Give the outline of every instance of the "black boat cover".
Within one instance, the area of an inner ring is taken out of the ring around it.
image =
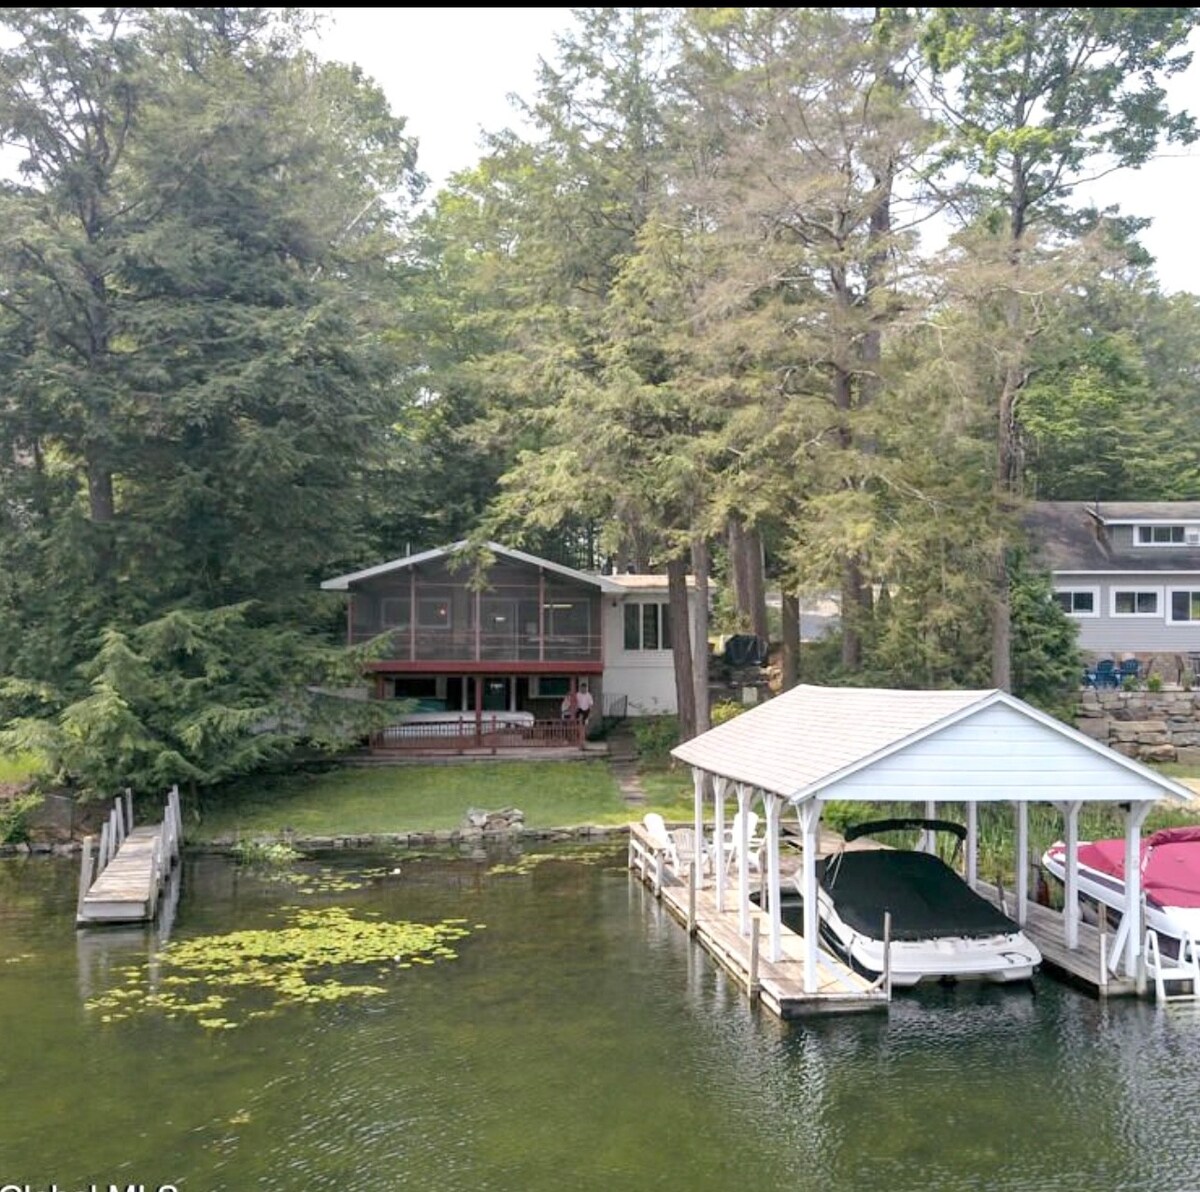
[[[945,863],[931,854],[904,850],[875,849],[845,852],[827,862],[821,881],[844,923],[868,938],[883,939],[885,910],[891,912],[891,939],[903,941],[958,936],[973,938],[1018,932],[1020,927],[974,891]]]

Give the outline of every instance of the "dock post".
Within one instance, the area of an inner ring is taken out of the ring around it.
[[[102,824],[98,847],[95,876],[98,877],[107,864],[108,858],[108,839],[110,828],[110,824],[108,820]]]
[[[1103,905],[1101,905],[1101,913],[1099,943],[1099,977],[1098,988],[1099,996],[1104,999],[1107,995],[1108,973],[1108,937],[1105,920],[1103,913]]]
[[[891,954],[891,936],[892,918],[890,910],[884,912],[884,937],[883,941],[884,953],[884,986],[888,1003],[892,1001]]]
[[[132,832],[134,827],[133,804],[132,788],[126,787],[124,792],[125,804],[125,819],[128,832]]]
[[[115,800],[112,810],[112,815],[114,819],[116,846],[118,850],[128,834],[126,828],[122,797],[118,795]]]
[[[660,851],[654,854],[654,864],[655,868],[653,886],[653,891],[656,898],[661,898],[664,875],[664,871],[665,859],[663,853]]]
[[[758,974],[759,964],[760,917],[756,916],[752,918],[751,926],[748,979],[747,980],[747,992],[751,1004],[756,1004],[760,991]]]
[[[689,937],[696,935],[696,917],[697,885],[699,874],[698,862],[693,858],[688,867],[688,914],[687,929]]]
[[[93,837],[89,835],[84,838],[81,857],[81,867],[79,889],[77,905],[77,919],[82,917],[85,897],[91,886],[93,874],[93,862],[92,851]]]

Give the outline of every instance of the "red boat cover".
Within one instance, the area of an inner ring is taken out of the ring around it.
[[[1148,897],[1160,906],[1200,908],[1200,827],[1184,827],[1160,830],[1143,841],[1141,847],[1143,889]],[[1124,881],[1124,838],[1115,838],[1080,844],[1078,854],[1080,863]]]

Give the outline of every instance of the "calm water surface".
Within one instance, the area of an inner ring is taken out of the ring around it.
[[[0,860],[0,1185],[175,1184],[181,1191],[451,1189],[532,1192],[584,1189],[969,1189],[1200,1189],[1200,1012],[1127,1003],[1105,1006],[1048,980],[1029,989],[936,989],[898,998],[888,1015],[845,1016],[788,1025],[749,1007],[725,977],[623,870],[623,848],[607,862],[571,860],[570,850],[523,875],[488,872],[500,858],[383,858],[402,871],[358,890],[307,896],[305,905],[344,905],[399,920],[436,921],[457,915],[487,926],[459,943],[459,959],[393,974],[381,998],[283,1010],[278,1016],[217,1033],[150,1013],[107,1026],[83,1002],[120,982],[119,967],[147,955],[144,933],[79,934],[73,928],[75,865],[42,859]],[[280,923],[282,905],[298,903],[295,888],[217,857],[189,859],[173,939]],[[351,875],[380,857],[320,859]]]

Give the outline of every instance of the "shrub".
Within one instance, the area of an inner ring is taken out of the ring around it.
[[[748,708],[743,704],[734,700],[722,700],[712,706],[710,717],[712,725],[715,726],[726,722],[745,712]]]
[[[666,761],[672,748],[680,742],[679,717],[672,715],[639,718],[632,721],[632,726],[639,753],[648,760]]]
[[[1163,680],[1161,675],[1154,673],[1147,677],[1146,684],[1147,690],[1151,692],[1160,692],[1163,687]]]
[[[28,820],[33,811],[41,805],[42,797],[34,792],[14,796],[6,800],[0,800],[0,843],[16,843],[28,839]]]

